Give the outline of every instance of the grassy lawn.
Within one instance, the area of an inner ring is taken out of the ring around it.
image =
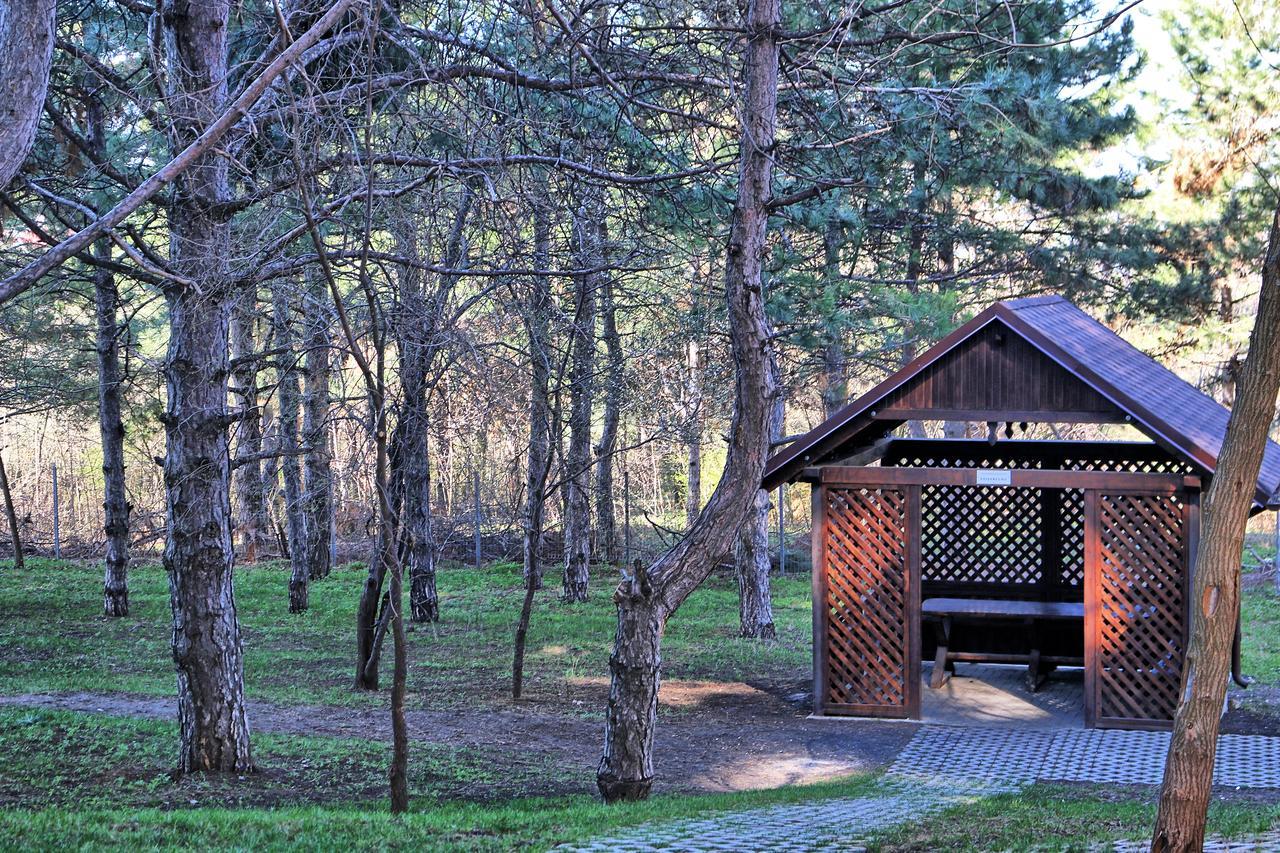
[[[241,777],[171,778],[176,733],[172,721],[0,706],[0,848],[86,847],[264,849],[396,848],[489,850],[542,849],[652,821],[666,821],[720,810],[870,793],[876,779],[867,775],[821,785],[722,795],[662,794],[643,804],[608,808],[591,794],[587,775],[538,755],[513,756],[500,745],[415,742],[410,766],[413,810],[397,820],[385,812],[387,743],[343,737],[253,734],[259,773]],[[172,697],[167,580],[159,566],[140,567],[131,573],[132,617],[110,621],[99,615],[101,578],[97,566],[30,559],[22,576],[0,563],[0,694],[82,691]],[[387,696],[351,692],[352,618],[364,571],[355,564],[312,586],[310,612],[298,617],[287,614],[285,566],[268,564],[237,570],[237,599],[244,632],[249,697],[283,706],[325,705],[383,710]],[[510,641],[521,592],[517,566],[502,564],[481,569],[450,566],[439,576],[444,622],[411,633],[410,707],[478,713],[507,706]],[[1145,835],[1154,816],[1151,792],[1036,786],[1020,794],[995,797],[906,825],[869,841],[876,850],[1078,849],[1096,841]],[[732,578],[715,577],[673,618],[663,646],[667,681],[745,681],[777,692],[802,688],[810,667],[809,581],[795,576],[774,580],[778,642],[762,644],[737,638],[737,592]],[[551,587],[539,596],[530,639],[526,686],[534,708],[560,715],[600,715],[614,622],[611,578],[600,578],[587,606],[565,606]],[[1245,594],[1245,668],[1263,682],[1280,683],[1280,603],[1268,588]],[[1280,821],[1280,805],[1218,802],[1212,808],[1210,830],[1232,836],[1259,832]],[[698,714],[697,705],[664,709],[665,714]]]
[[[25,575],[15,577],[7,563],[0,563],[0,693],[91,691],[171,696],[175,688],[170,649],[170,612],[165,572],[154,564],[130,571],[130,617],[110,620],[101,616],[101,573],[97,566],[28,558]],[[309,612],[297,616],[287,613],[287,568],[280,563],[237,568],[236,597],[244,635],[248,696],[277,703],[382,706],[386,699],[351,691],[354,650],[354,613],[365,571],[358,563],[338,569],[328,578],[312,585]],[[446,566],[439,575],[442,621],[438,626],[419,626],[410,636],[410,707],[482,707],[507,700],[512,638],[522,595],[518,565],[498,564],[480,569]],[[774,581],[774,611],[780,639],[764,645],[737,637],[737,593],[733,578],[717,577],[694,594],[671,621],[664,643],[664,676],[669,680],[697,679],[788,685],[806,678],[810,668],[809,583],[807,577],[789,576]],[[607,687],[607,661],[616,620],[611,595],[617,579],[612,574],[595,578],[592,599],[584,605],[561,604],[554,576],[539,597],[532,621],[526,665],[526,693],[530,699],[596,714]]]
[[[1120,838],[1145,839],[1155,819],[1155,800],[1127,794],[1050,785],[1035,785],[1017,794],[995,796],[913,822],[878,837],[869,847],[873,850],[900,853],[907,851],[1052,850],[1084,850],[1097,843]],[[1213,802],[1210,811],[1207,831],[1235,839],[1267,831],[1280,820],[1280,805]]]

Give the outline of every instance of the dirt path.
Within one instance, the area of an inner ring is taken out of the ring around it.
[[[731,705],[710,702],[698,712],[660,722],[656,745],[656,762],[661,788],[712,791],[745,790],[819,781],[882,767],[890,763],[915,732],[915,725],[892,722],[808,719],[776,698],[754,691]],[[416,709],[406,712],[410,735],[416,741],[476,749],[487,753],[553,761],[584,779],[584,790],[590,787],[601,746],[602,730],[600,721],[553,713],[529,706],[512,706],[486,711],[439,711]],[[386,712],[330,706],[283,706],[250,701],[248,711],[252,729],[259,732],[384,740],[391,739]],[[174,719],[175,700],[119,694],[73,693],[0,696],[0,706],[31,707],[149,719]]]

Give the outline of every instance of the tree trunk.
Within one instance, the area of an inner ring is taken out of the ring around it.
[[[762,297],[762,262],[767,246],[767,223],[773,171],[779,50],[780,0],[751,0],[746,13],[746,47],[737,196],[732,214],[725,273],[725,295],[735,376],[735,398],[725,469],[713,495],[686,536],[647,570],[638,564],[614,592],[619,620],[610,662],[611,682],[606,718],[605,750],[597,772],[597,785],[607,801],[647,798],[653,782],[652,748],[659,686],[661,638],[667,619],[708,576],[717,558],[728,551],[758,492],[769,446],[769,424],[776,392],[770,357],[771,340]]]
[[[0,189],[4,188],[18,171],[34,143],[49,83],[56,23],[56,5],[54,0],[6,0],[0,7],[0,79],[5,82],[0,88],[0,126],[5,129],[0,135]]]
[[[96,346],[98,365],[98,403],[100,434],[103,455],[105,559],[104,586],[104,615],[111,617],[128,616],[128,587],[127,582],[130,506],[126,492],[124,455],[124,427],[121,414],[121,369],[119,355],[119,341],[122,329],[118,319],[119,297],[113,273],[99,266],[94,273],[96,321]],[[95,254],[103,258],[110,255],[110,241],[105,239],[96,245]]]
[[[517,700],[522,695],[525,648],[535,592],[542,587],[541,555],[546,497],[546,485],[552,463],[551,446],[551,427],[552,413],[550,395],[551,354],[549,332],[552,304],[550,275],[536,274],[531,276],[529,301],[523,314],[528,340],[530,363],[530,425],[525,502],[522,510],[523,570],[524,595],[513,646],[512,695]],[[546,175],[538,171],[534,176],[535,188],[533,207],[534,260],[536,270],[550,269],[550,200],[546,197]]]
[[[306,543],[306,562],[310,581],[328,577],[332,569],[330,542],[334,522],[333,481],[328,419],[332,368],[330,326],[330,318],[326,300],[319,277],[310,278],[311,285],[304,297],[305,328],[305,384],[304,388],[302,440],[307,450],[305,456],[304,504]]]
[[[607,356],[605,379],[603,420],[601,435],[597,450],[595,494],[596,506],[596,534],[597,552],[602,560],[614,564],[619,560],[616,521],[616,510],[613,496],[614,486],[614,455],[616,448],[620,421],[624,362],[624,356],[616,322],[616,309],[612,277],[606,274],[601,279],[601,300],[602,334]]]
[[[845,355],[841,330],[835,323],[830,323],[826,331],[827,340],[822,349],[823,366],[821,396],[825,417],[832,417],[848,400],[847,360]],[[832,303],[835,304],[835,295],[839,293],[841,275],[839,258],[841,235],[839,225],[833,218],[824,231],[824,271],[825,285],[832,293]]]
[[[686,365],[684,397],[685,419],[684,431],[687,456],[686,529],[692,527],[702,507],[701,451],[702,429],[702,389],[699,346],[697,340],[691,339],[686,343]]]
[[[257,294],[255,288],[249,286],[236,303],[232,314],[231,345],[233,359],[232,390],[242,412],[235,432],[236,456],[241,459],[252,459],[263,454],[262,415],[259,405],[257,383],[261,355],[257,348],[255,329],[257,321]],[[259,550],[269,547],[272,538],[266,500],[262,463],[258,460],[238,464],[233,473],[237,509],[236,514],[239,537],[239,555],[243,564],[257,562]]]
[[[120,341],[126,329],[119,319],[119,295],[114,274],[100,265],[94,271],[96,336],[95,343],[98,371],[98,409],[104,480],[104,616],[121,617],[129,615],[127,577],[131,506],[127,498],[124,458],[124,427],[121,411],[121,388],[123,380],[120,361]],[[95,95],[85,99],[86,131],[95,156],[104,160],[107,155],[105,120],[102,103]],[[110,239],[104,238],[95,244],[93,252],[97,259],[106,260],[110,258],[112,247]]]
[[[226,264],[232,255],[229,222],[213,216],[212,208],[228,200],[228,159],[217,151],[202,155],[175,189],[169,203],[170,269],[194,284],[172,281],[166,289],[169,317],[169,344],[164,366],[167,389],[165,480],[167,527],[164,560],[170,583],[181,742],[178,772],[253,770],[243,688],[243,653],[233,589],[227,396],[229,314],[233,296]],[[184,149],[223,109],[226,101],[228,5],[227,1],[170,5],[160,18],[168,68],[167,114],[172,120],[171,148],[175,153]]]
[[[303,501],[298,426],[301,396],[297,366],[298,355],[294,347],[290,321],[290,296],[284,284],[273,288],[272,325],[278,377],[277,392],[279,411],[277,429],[279,453],[284,485],[284,508],[291,573],[288,586],[289,608],[290,613],[304,613],[308,607],[308,583],[310,572],[307,561],[307,535],[305,511]]]
[[[768,491],[759,489],[752,508],[742,526],[735,555],[735,565],[740,604],[740,635],[747,638],[773,639],[777,636],[773,622],[770,578],[771,562],[769,543],[770,531],[769,515],[770,501]],[[771,441],[777,441],[783,434],[784,414],[783,402],[780,396],[773,409],[770,425]],[[771,362],[770,370],[776,382],[777,366]]]
[[[563,598],[569,602],[581,602],[587,599],[591,550],[591,506],[590,502],[591,458],[591,426],[594,391],[594,353],[596,342],[596,295],[599,273],[575,274],[575,313],[571,336],[572,356],[570,396],[569,445],[566,458],[565,515],[565,565],[563,579]],[[603,211],[595,188],[588,188],[583,193],[574,215],[575,264],[582,270],[598,267],[601,258],[598,224]]]
[[[403,398],[397,427],[398,439],[392,467],[394,504],[400,511],[401,543],[400,562],[407,569],[410,580],[411,615],[414,622],[435,622],[438,618],[438,602],[435,585],[435,546],[430,509],[431,483],[429,456],[429,417],[425,370],[430,357],[426,351],[432,344],[434,325],[422,298],[420,274],[415,270],[404,270],[401,275],[401,315],[399,319],[400,377]]]
[[[530,387],[529,442],[524,506],[522,511],[523,579],[528,593],[542,588],[543,578],[541,556],[546,495],[544,490],[551,462],[551,405],[549,391],[552,355],[550,350],[549,329],[552,304],[550,275],[537,274],[530,277],[530,298],[524,316],[529,347],[530,365]],[[545,175],[539,173],[534,176],[536,184],[533,207],[534,263],[536,270],[550,269],[550,202],[546,195]],[[522,645],[517,650],[517,664],[521,657]],[[527,631],[527,621],[522,617],[523,629]],[[518,629],[518,643],[524,632]]]
[[[1240,560],[1249,512],[1256,497],[1256,483],[1280,387],[1280,207],[1274,216],[1262,274],[1262,286],[1247,358],[1240,374],[1236,399],[1215,471],[1204,499],[1202,514],[1203,525],[1191,591],[1191,630],[1180,701],[1176,711],[1152,843],[1152,851],[1199,851],[1203,844],[1221,714],[1230,672],[1231,651],[1240,603]]]
[[[7,473],[5,469],[2,454],[0,454],[0,494],[3,498],[5,512],[10,532],[11,542],[14,552],[14,569],[20,571],[25,568],[21,540],[20,528],[12,498]]]

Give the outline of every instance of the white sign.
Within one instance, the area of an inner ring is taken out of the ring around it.
[[[976,483],[979,485],[1006,486],[1011,485],[1011,472],[1008,470],[978,470],[976,476]]]

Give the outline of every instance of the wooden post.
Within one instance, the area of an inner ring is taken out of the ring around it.
[[[477,569],[481,566],[482,558],[482,547],[481,536],[482,514],[480,499],[480,475],[478,469],[473,475],[474,509],[474,561]]]
[[[60,531],[59,495],[57,466],[55,462],[52,466],[52,494],[53,516],[53,553],[55,559],[61,559]]]
[[[4,467],[2,455],[0,457],[0,492],[3,498],[5,511],[10,529],[12,544],[14,551],[14,570],[23,570],[24,564],[19,526],[13,502],[6,471]]]
[[[785,483],[778,486],[778,514],[779,552],[779,575],[785,575],[786,571],[786,563],[787,549],[785,537]]]

